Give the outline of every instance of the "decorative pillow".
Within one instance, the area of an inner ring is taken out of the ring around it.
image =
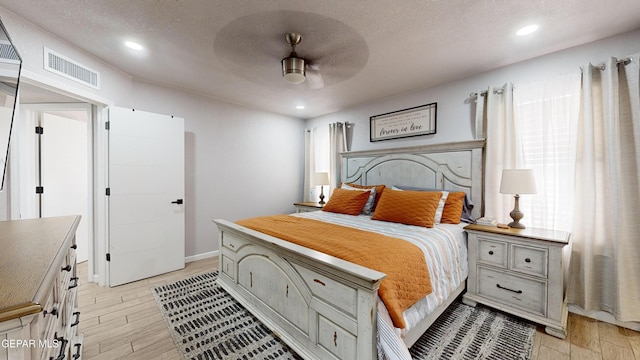
[[[475,205],[470,201],[469,197],[465,194],[463,198],[463,204],[461,216],[461,221],[468,223],[475,223],[472,215],[472,211]],[[441,191],[440,189],[430,188],[424,188],[408,186],[394,185],[396,188],[404,190],[421,191]]]
[[[461,218],[463,214],[463,205],[466,194],[465,192],[450,192],[447,197],[444,209],[442,214],[441,223],[450,224],[458,224],[461,222]]]
[[[382,195],[374,213],[372,219],[426,227],[430,228],[434,226],[435,213],[442,196],[440,192],[399,191],[389,190],[385,190]]]
[[[359,215],[370,196],[370,190],[362,191],[355,191],[336,188],[333,191],[329,200],[325,205],[322,210],[337,213],[352,215]]]
[[[434,224],[440,224],[447,197],[449,193],[448,191],[441,191],[442,195],[442,196],[438,204],[434,218]],[[392,189],[395,190],[400,191],[404,191],[404,190],[393,185]],[[420,191],[422,190],[417,190]]]
[[[370,210],[374,211],[386,186],[384,184],[378,185],[376,185],[366,186],[353,183],[346,183],[346,185],[356,188],[363,189],[368,189],[375,188],[376,190],[376,194],[374,204],[372,209]]]
[[[377,188],[373,187],[370,189],[365,189],[353,187],[343,183],[340,188],[343,189],[347,190],[360,191],[370,191],[370,194],[368,199],[364,207],[363,208],[362,213],[368,215],[372,215],[376,197],[376,189]]]

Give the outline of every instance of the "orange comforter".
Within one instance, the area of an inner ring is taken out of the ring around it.
[[[389,312],[395,328],[404,328],[405,324],[402,314],[405,310],[427,295],[432,291],[429,273],[422,251],[416,246],[407,241],[379,234],[324,222],[285,215],[276,215],[240,220],[237,224],[310,248],[359,265],[385,273],[386,277],[381,283],[378,293]]]

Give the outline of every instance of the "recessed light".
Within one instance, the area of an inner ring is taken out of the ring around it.
[[[143,46],[137,43],[130,41],[126,41],[125,44],[128,47],[134,50],[138,50],[139,51],[144,49]]]
[[[530,34],[538,30],[539,26],[535,24],[531,25],[529,25],[524,27],[519,30],[518,30],[516,34],[519,36],[522,36]]]
[[[301,110],[306,108],[305,107],[304,105],[297,105],[296,108],[297,109]]]

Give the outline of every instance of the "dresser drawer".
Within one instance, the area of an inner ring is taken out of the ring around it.
[[[511,244],[511,259],[510,268],[515,271],[547,278],[548,249],[544,248],[533,247],[516,244]]]
[[[478,262],[492,265],[497,266],[503,268],[507,268],[507,244],[508,243],[482,237],[478,237],[478,252],[477,256]]]
[[[540,281],[509,274],[479,266],[477,282],[478,290],[478,295],[489,298],[502,303],[523,309],[531,313],[546,317],[547,282]]]

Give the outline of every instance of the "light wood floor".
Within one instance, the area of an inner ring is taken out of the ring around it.
[[[151,287],[185,278],[198,273],[211,271],[217,268],[217,257],[188,263],[185,269],[113,288],[106,288],[87,282],[87,262],[78,265],[80,281],[78,297],[81,314],[80,330],[84,335],[84,344],[83,359],[93,360],[102,359],[164,359],[179,360],[180,356],[150,290]],[[569,320],[569,334],[564,341],[548,335],[540,327],[536,335],[533,359],[540,360],[561,360],[565,359],[580,360],[600,359],[605,360],[640,360],[640,333],[570,313]]]

